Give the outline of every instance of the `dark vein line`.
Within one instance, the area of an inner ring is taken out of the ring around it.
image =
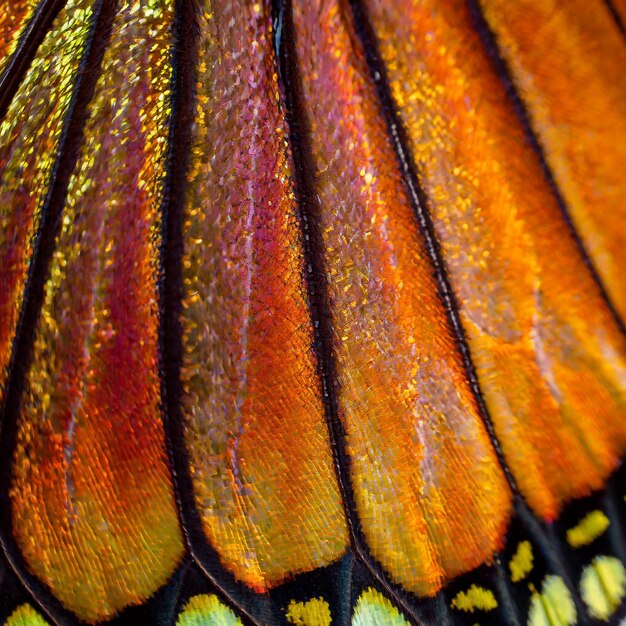
[[[516,513],[530,535],[538,545],[547,563],[554,572],[560,574],[573,599],[580,624],[584,625],[589,623],[589,617],[573,579],[567,566],[567,559],[564,557],[561,538],[557,535],[554,525],[550,524],[542,524],[523,502],[517,502],[516,507]]]
[[[45,284],[58,233],[71,175],[76,165],[84,137],[84,127],[89,115],[89,107],[101,69],[102,60],[110,37],[118,4],[117,0],[98,0],[94,9],[91,26],[63,127],[56,159],[50,179],[50,185],[43,204],[40,223],[33,247],[20,315],[13,343],[6,388],[5,404],[0,415],[1,438],[0,445],[0,464],[3,483],[0,492],[0,509],[3,514],[0,523],[0,540],[7,559],[18,577],[40,606],[56,624],[73,624],[77,620],[68,613],[45,585],[29,573],[12,534],[11,507],[9,488],[22,394],[26,375],[30,366],[37,324],[45,293]]]
[[[524,620],[520,614],[518,606],[514,599],[509,577],[503,567],[501,559],[502,555],[498,554],[495,558],[493,578],[500,602],[500,608],[508,626],[522,626]]]
[[[442,589],[435,598],[434,607],[435,624],[438,626],[454,626],[454,620],[452,616],[449,603],[446,596],[446,591]]]
[[[354,564],[354,559],[353,555],[348,553],[343,557],[342,570],[340,581],[340,589],[343,594],[342,599],[340,594],[341,601],[337,607],[337,619],[333,622],[334,626],[350,626],[352,621],[352,593],[354,582],[353,578]]]
[[[40,45],[46,35],[59,11],[66,4],[67,0],[42,0],[21,36],[17,46],[0,78],[0,121],[3,119],[12,100]]]
[[[178,615],[180,611],[181,598],[183,589],[184,582],[189,570],[192,566],[192,561],[189,555],[185,555],[179,567],[168,584],[171,588],[173,598],[170,599],[170,605],[166,615],[159,611],[159,623],[171,625],[176,624]]]
[[[621,15],[615,6],[613,0],[604,0],[606,6],[612,17],[614,21],[616,26],[620,32],[623,38],[626,39],[626,25],[625,25]]]
[[[322,388],[323,402],[335,469],[350,535],[352,550],[384,590],[415,623],[423,623],[423,616],[415,603],[407,599],[406,593],[389,580],[381,567],[370,554],[364,539],[356,508],[350,470],[351,462],[346,449],[346,431],[341,420],[337,392],[337,376],[332,337],[333,333],[330,300],[326,278],[324,246],[321,229],[320,206],[316,191],[314,161],[309,140],[310,134],[304,105],[297,60],[291,0],[274,0],[276,57],[279,61],[279,73],[282,84],[294,171],[295,193],[300,213],[301,239],[305,264],[305,274],[318,370]]]
[[[608,530],[608,534],[611,546],[622,562],[626,562],[626,542],[624,537],[623,522],[620,515],[618,502],[622,496],[616,488],[616,477],[609,481],[602,497],[602,503],[608,518],[610,522]],[[620,476],[621,473],[616,475]]]
[[[258,599],[256,594],[237,582],[232,575],[225,571],[216,552],[208,543],[203,531],[194,496],[193,484],[189,471],[190,458],[186,447],[182,406],[183,390],[180,374],[183,360],[183,335],[181,323],[183,292],[182,262],[184,246],[183,224],[188,170],[193,139],[192,133],[196,105],[195,90],[200,29],[199,18],[203,9],[199,0],[175,0],[175,42],[173,56],[172,101],[165,183],[161,208],[162,220],[162,234],[160,258],[159,307],[160,312],[159,339],[160,352],[159,361],[164,426],[169,460],[180,522],[188,551],[200,569],[219,591],[225,601],[249,623],[260,624],[253,613],[269,614],[267,598]]]
[[[570,211],[546,157],[546,153],[538,135],[533,128],[530,114],[517,88],[508,64],[500,52],[496,37],[488,23],[479,0],[466,0],[476,29],[491,61],[519,120],[526,139],[538,158],[545,179],[560,209],[562,216],[583,260],[599,290],[600,294],[621,332],[626,334],[626,325],[618,313],[590,256],[571,216]]]
[[[479,412],[497,456],[499,464],[513,493],[515,510],[533,538],[540,546],[551,566],[562,575],[574,598],[578,609],[582,609],[582,605],[566,567],[564,559],[557,546],[552,545],[548,536],[549,532],[529,508],[506,461],[480,387],[466,335],[460,319],[460,309],[449,279],[442,250],[429,211],[429,202],[426,194],[420,184],[407,135],[392,94],[385,66],[378,48],[378,43],[362,0],[348,0],[351,7],[357,34],[361,41],[362,46],[378,96],[390,137],[420,230],[425,240],[427,249],[434,271],[440,295],[465,366],[467,378],[478,406]],[[586,615],[583,609],[579,614]]]

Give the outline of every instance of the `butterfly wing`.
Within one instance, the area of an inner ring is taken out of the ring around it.
[[[4,611],[10,624],[43,619],[25,604],[30,593],[53,621],[99,623],[121,613],[116,623],[253,623],[331,624],[474,623],[476,611],[491,623],[572,624],[587,617],[616,620],[626,587],[620,536],[619,466],[626,442],[623,307],[619,278],[625,235],[621,210],[620,146],[610,139],[626,118],[618,69],[625,52],[618,5],[550,6],[524,0],[527,22],[542,26],[540,41],[559,49],[545,74],[542,54],[528,44],[529,28],[506,3],[420,2],[125,2],[72,0],[21,5],[0,24],[9,58],[34,60],[2,65],[14,86],[0,129],[0,193],[2,197],[2,455],[6,517],[0,530],[10,569],[19,575]]]

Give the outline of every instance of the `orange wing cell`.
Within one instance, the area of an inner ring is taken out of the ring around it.
[[[84,620],[95,623],[151,596],[173,573],[183,549],[167,462],[161,417],[157,357],[157,312],[158,210],[160,203],[169,113],[172,8],[153,9],[125,4],[116,19],[85,129],[86,143],[71,180],[60,233],[53,256],[42,312],[35,336],[33,364],[28,374],[18,433],[11,493],[14,532],[29,569],[45,582],[64,605]],[[149,38],[151,47],[134,45]]]
[[[626,319],[626,290],[623,283],[626,270],[626,183],[623,173],[626,167],[626,96],[626,47],[624,37],[603,0],[589,2],[574,0],[562,3],[557,0],[523,0],[519,3],[496,0],[480,0],[486,18],[530,115],[532,127],[535,131],[582,240],[622,319]]]
[[[290,177],[287,135],[281,112],[271,29],[270,2],[207,2],[203,4],[196,117],[185,217],[185,252],[183,260],[184,299],[182,320],[185,352],[182,373],[184,389],[183,407],[195,500],[205,535],[228,569],[253,588],[261,591],[281,582],[291,575],[330,563],[342,555],[348,541],[343,509],[335,476],[314,355],[297,213]]]

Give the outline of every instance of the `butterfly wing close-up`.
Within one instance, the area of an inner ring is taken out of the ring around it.
[[[626,148],[626,1],[617,0],[0,0],[0,624],[7,626],[99,625],[180,626],[558,626],[626,624]]]

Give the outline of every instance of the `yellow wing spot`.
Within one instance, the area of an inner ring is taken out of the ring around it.
[[[595,510],[586,515],[577,525],[567,531],[567,540],[570,545],[575,548],[587,545],[591,543],[605,532],[611,523],[608,518],[601,510]]]
[[[472,613],[476,610],[489,611],[495,609],[498,605],[497,601],[492,591],[488,589],[473,585],[466,591],[462,591],[457,594],[451,602],[451,606],[455,609]]]
[[[332,621],[329,604],[322,597],[312,599],[306,602],[297,602],[293,599],[290,603],[286,615],[288,622],[297,626],[330,626]]]
[[[590,615],[595,618],[608,621],[620,604],[626,594],[626,570],[620,560],[614,557],[600,556],[594,559],[592,563],[584,568],[580,583],[581,595],[589,610]]]
[[[34,609],[30,605],[24,604],[17,608],[5,622],[5,626],[49,626],[48,622]]]
[[[523,541],[518,544],[517,549],[509,564],[512,582],[518,582],[524,579],[532,571],[534,558],[532,550],[532,544],[528,541]]]
[[[533,592],[531,599],[531,604],[529,612],[528,626],[574,626],[577,621],[576,609],[570,592],[561,577],[551,575],[545,578],[542,587],[542,592],[538,593],[531,584],[530,588]]]
[[[180,614],[177,621],[177,626],[243,626],[241,621],[232,610],[220,601],[217,596],[205,594],[192,597],[186,605]]]
[[[392,604],[389,600],[373,588],[369,588],[362,593],[357,603],[352,619],[352,626],[409,626],[409,623]]]

